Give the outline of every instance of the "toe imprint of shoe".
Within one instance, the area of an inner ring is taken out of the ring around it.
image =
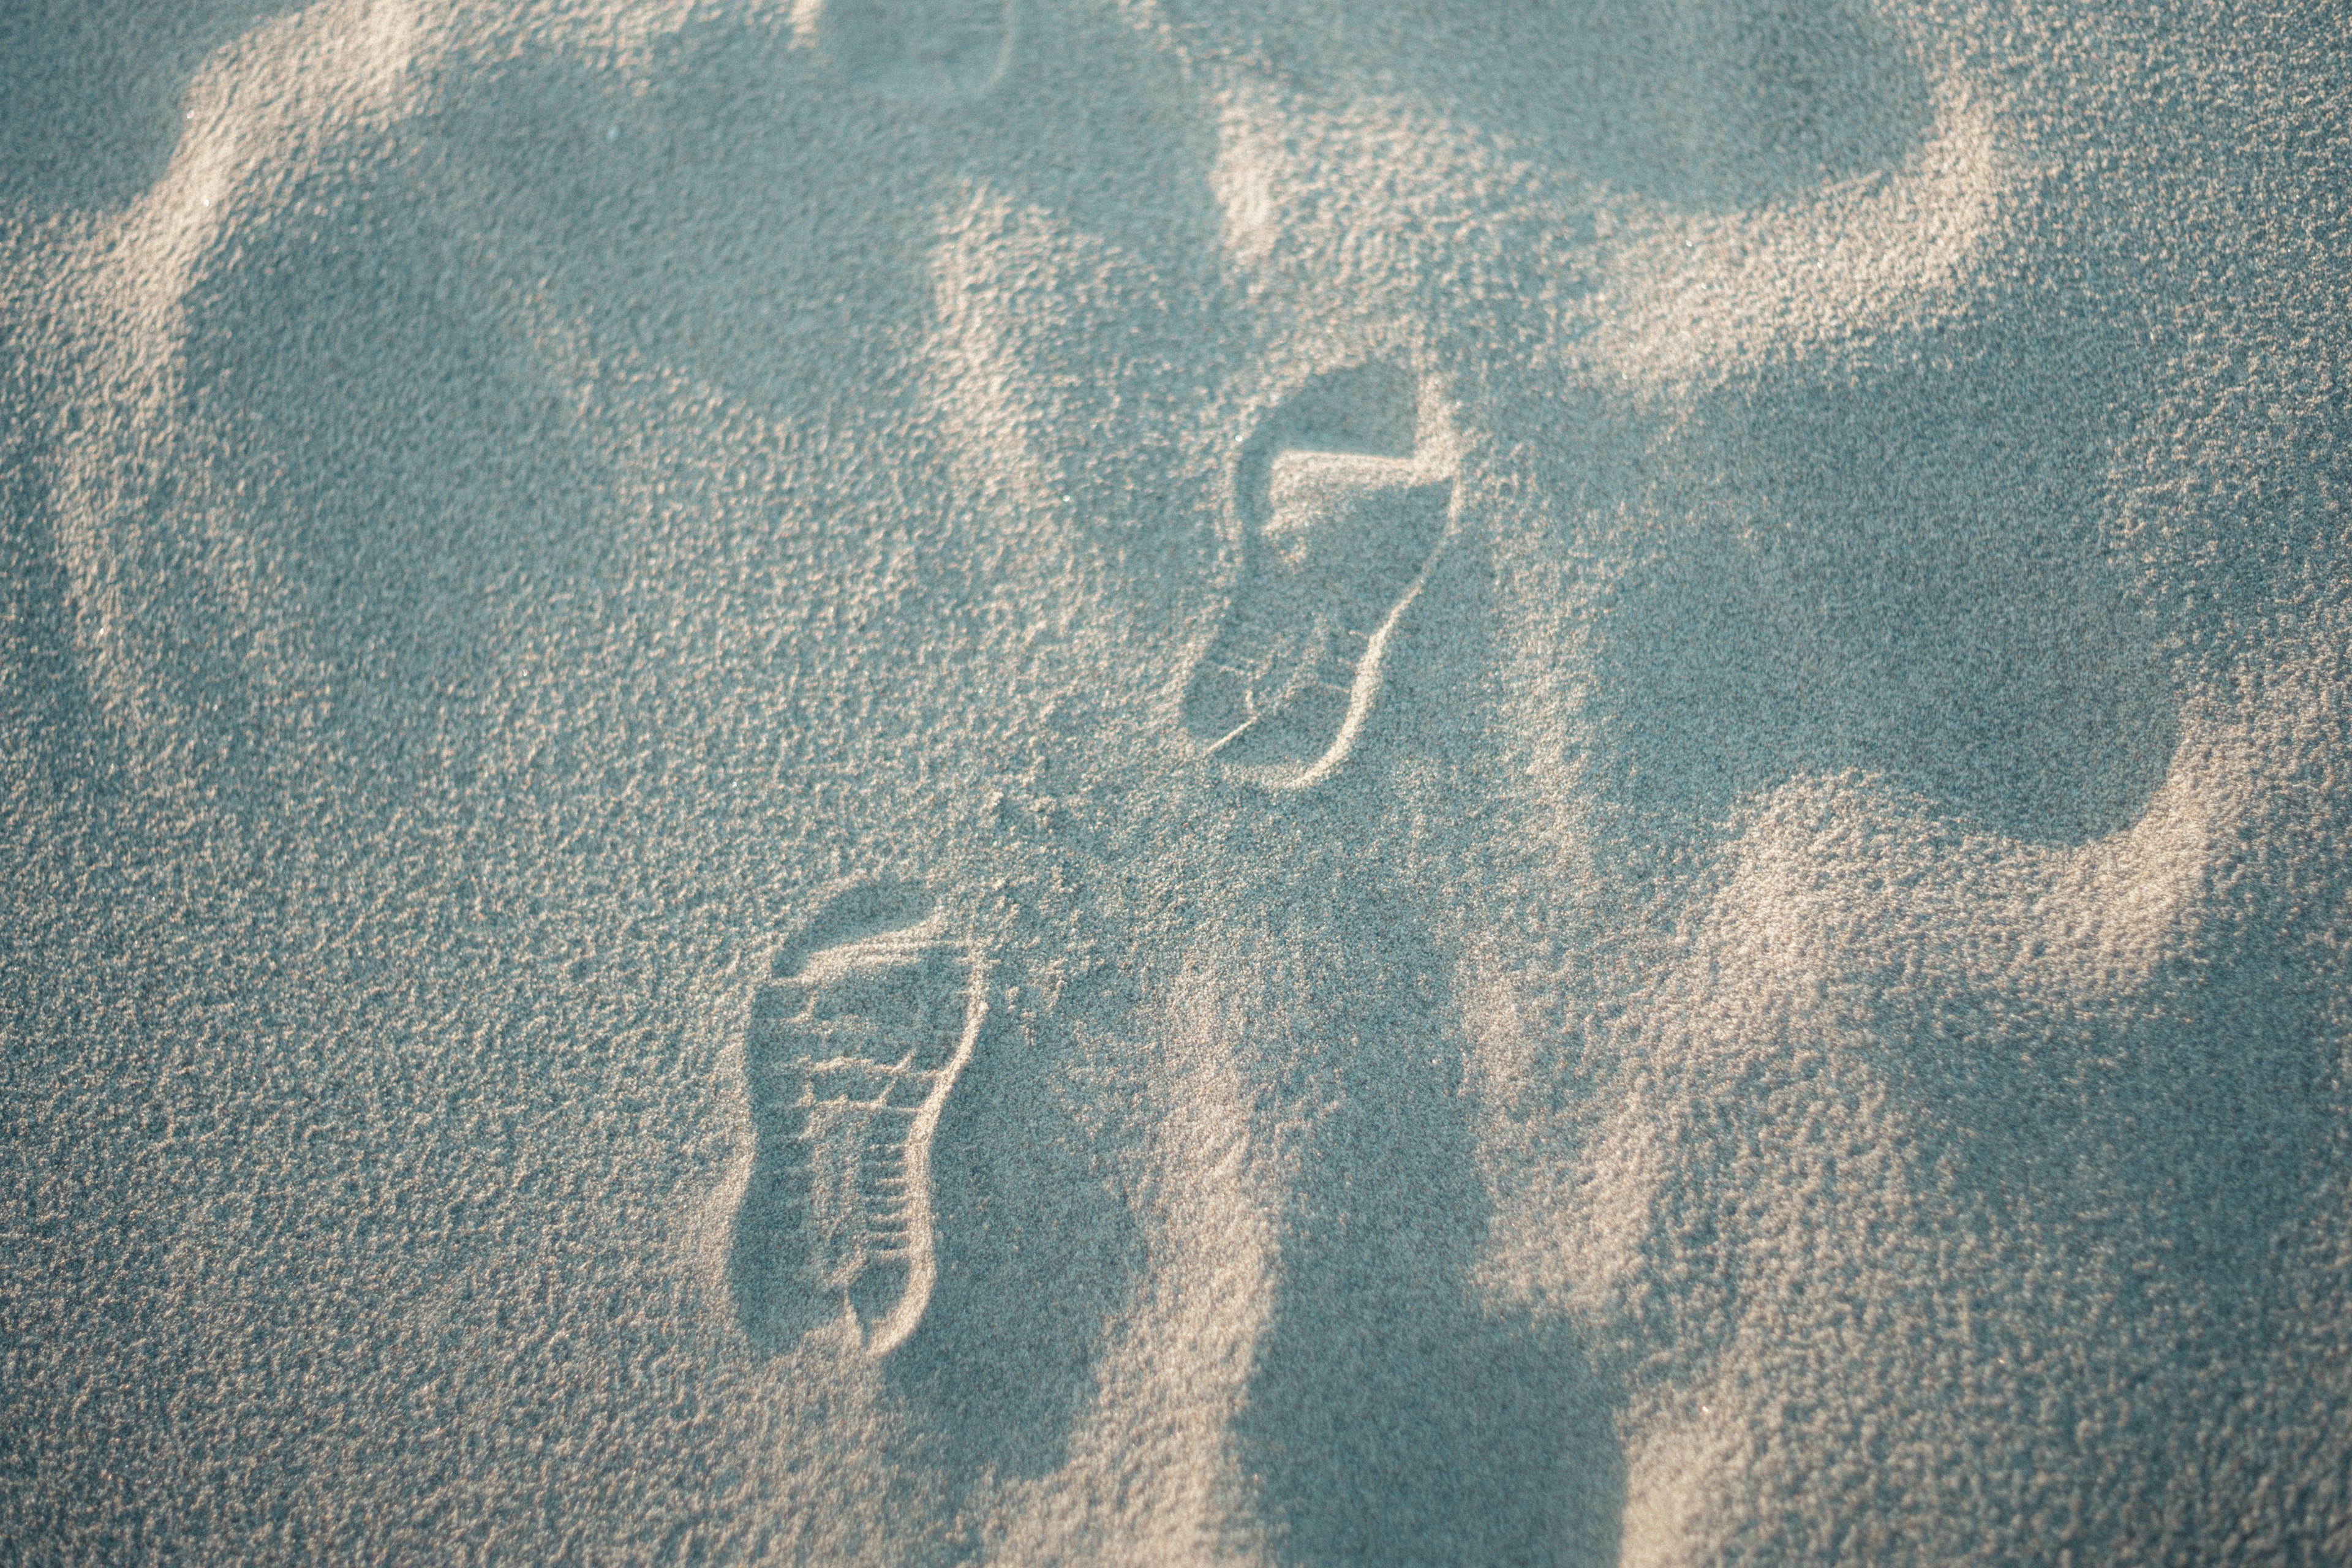
[[[1320,781],[1346,759],[1379,694],[1390,644],[1446,532],[1453,487],[1450,458],[1427,431],[1415,435],[1413,384],[1399,373],[1369,367],[1318,379],[1275,413],[1258,460],[1244,459],[1245,529],[1242,578],[1228,616],[1192,679],[1184,704],[1184,722],[1206,752],[1240,775],[1272,788],[1297,789]],[[1364,445],[1404,446],[1411,455],[1358,449]]]
[[[793,974],[770,982],[755,997],[748,1052],[759,1143],[737,1244],[758,1247],[763,1254],[753,1286],[815,1308],[795,1315],[813,1327],[828,1321],[869,1356],[885,1355],[910,1334],[929,1303],[935,1273],[929,1165],[931,1144],[946,1099],[971,1053],[986,1007],[983,967],[967,948],[942,936],[935,921],[817,951]]]

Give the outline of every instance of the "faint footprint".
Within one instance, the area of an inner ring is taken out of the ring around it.
[[[1242,576],[1232,610],[1191,680],[1183,706],[1184,722],[1209,754],[1267,787],[1294,789],[1314,784],[1346,759],[1378,696],[1390,642],[1445,534],[1453,485],[1452,455],[1420,425],[1416,384],[1408,373],[1370,364],[1317,377],[1276,409],[1245,452],[1239,477],[1244,521]]]
[[[803,0],[802,27],[857,84],[891,97],[940,99],[968,98],[988,90],[1002,76],[1011,53],[1015,0]]]
[[[971,1055],[987,1008],[984,967],[967,946],[947,937],[940,916],[879,931],[870,930],[887,896],[866,889],[825,921],[837,937],[845,924],[870,931],[779,961],[777,976],[755,994],[745,1051],[756,1141],[752,1174],[736,1224],[732,1263],[739,1304],[748,1326],[783,1340],[829,1325],[870,1357],[887,1354],[911,1333],[928,1305],[935,1277],[930,1150],[944,1103]]]

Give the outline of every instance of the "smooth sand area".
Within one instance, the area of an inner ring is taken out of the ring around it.
[[[1283,1565],[2105,1564],[2352,1563],[2352,17],[2341,5],[1697,0],[5,0],[0,33],[0,1562]]]

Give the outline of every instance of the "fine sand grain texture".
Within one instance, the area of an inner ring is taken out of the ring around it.
[[[0,28],[0,1562],[1351,1565],[2345,1563],[2352,1551],[2352,21],[2340,5],[1996,5],[1966,0],[9,0]]]

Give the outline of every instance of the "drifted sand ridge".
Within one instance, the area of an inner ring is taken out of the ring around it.
[[[0,1144],[0,1556],[14,1560],[1586,1564],[2341,1562],[2352,1556],[2352,32],[2325,9],[1598,0],[1576,5],[1161,0],[23,1],[0,15],[0,1016],[9,1122]]]

